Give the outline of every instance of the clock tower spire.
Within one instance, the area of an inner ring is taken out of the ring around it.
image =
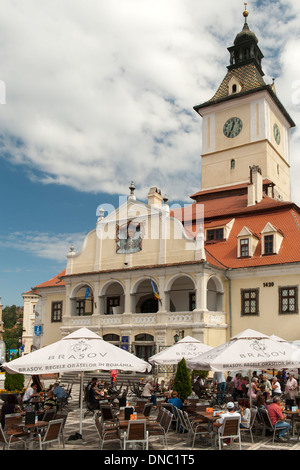
[[[202,153],[201,190],[211,190],[249,183],[249,167],[257,166],[261,169],[262,179],[272,186],[274,196],[285,201],[290,201],[290,159],[289,155],[291,130],[295,124],[282,104],[279,100],[275,91],[274,83],[268,85],[264,80],[264,73],[262,69],[262,63],[263,55],[258,45],[258,40],[254,32],[250,30],[247,19],[249,15],[246,2],[245,4],[243,29],[236,35],[233,46],[228,48],[230,55],[230,64],[227,68],[227,73],[213,97],[204,103],[194,106],[194,110],[203,118],[202,127]]]

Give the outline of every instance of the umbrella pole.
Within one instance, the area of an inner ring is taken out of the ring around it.
[[[251,370],[248,371],[249,383],[249,390],[248,388],[249,392],[250,404],[250,409],[252,406],[252,398],[251,383],[251,376],[252,378]]]
[[[84,373],[82,370],[80,380],[80,425],[79,432],[82,436],[82,430],[83,412],[83,393],[84,377]]]

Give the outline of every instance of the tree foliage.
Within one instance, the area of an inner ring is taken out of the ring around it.
[[[191,395],[192,391],[192,387],[191,382],[190,373],[186,365],[186,362],[184,358],[178,363],[177,367],[177,371],[174,379],[173,390],[177,391],[178,394],[182,401],[186,400],[189,395]]]

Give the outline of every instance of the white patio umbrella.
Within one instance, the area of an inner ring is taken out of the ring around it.
[[[242,369],[254,370],[259,369],[275,369],[299,367],[300,363],[300,353],[288,343],[276,341],[268,336],[251,329],[246,330],[231,338],[228,342],[224,343],[197,357],[187,361],[187,367],[191,369],[218,371],[230,371]],[[250,393],[250,402],[252,401]]]
[[[199,340],[189,336],[182,339],[173,345],[169,347],[150,357],[148,360],[151,364],[162,365],[176,365],[183,357],[186,360],[191,359],[213,348],[209,347],[211,346],[206,345]]]
[[[65,372],[68,371],[81,371],[80,429],[80,434],[82,434],[83,394],[83,379],[84,371],[99,370],[108,370],[115,369],[119,370],[143,372],[151,370],[151,365],[130,353],[105,341],[97,334],[86,328],[81,328],[68,335],[61,340],[12,361],[2,364],[2,367],[8,372],[13,374],[18,373],[34,375]]]
[[[300,363],[300,353],[287,342],[280,342],[273,339],[266,335],[251,329],[248,329],[231,338],[228,342],[216,347],[205,353],[187,361],[187,366],[191,369],[195,369],[217,371],[230,371],[240,369],[249,369],[253,370],[258,369],[272,368],[276,369],[285,368],[299,367]]]

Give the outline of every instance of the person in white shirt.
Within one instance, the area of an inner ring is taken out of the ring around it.
[[[157,406],[157,402],[156,397],[154,393],[153,382],[151,381],[147,381],[145,385],[141,396],[145,398],[149,398],[155,408]]]
[[[233,402],[228,402],[226,406],[227,406],[227,410],[226,412],[221,414],[219,419],[214,423],[213,422],[213,427],[219,428],[218,430],[219,434],[222,430],[223,423],[225,418],[228,417],[240,417],[240,414],[236,411],[235,410],[235,406]],[[226,445],[230,443],[230,439],[229,439],[224,442],[223,441],[223,445]]]
[[[27,388],[25,392],[23,397],[23,401],[24,403],[28,403],[29,402],[31,398],[38,396],[40,395],[37,392],[37,385],[34,383],[32,383],[30,387]]]
[[[273,397],[278,396],[282,395],[280,394],[282,393],[280,384],[276,377],[273,377],[272,380],[271,384],[272,386],[272,395]]]

